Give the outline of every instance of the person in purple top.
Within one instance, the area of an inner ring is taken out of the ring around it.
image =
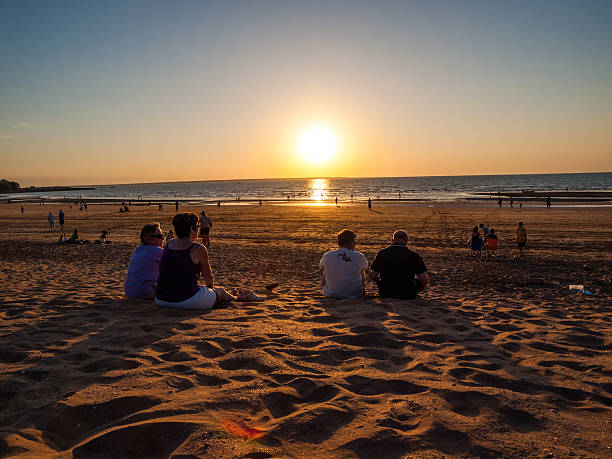
[[[125,295],[129,298],[154,298],[159,272],[159,266],[161,259],[164,236],[159,223],[152,223],[144,226],[141,231],[140,238],[142,244],[136,248],[131,257],[124,286]]]
[[[177,237],[169,241],[163,251],[159,268],[159,275],[155,299],[159,306],[182,309],[212,309],[215,305],[237,299],[222,287],[214,287],[214,280],[209,261],[208,250],[204,245],[194,242],[198,236],[199,220],[195,213],[189,212],[175,215],[172,222]],[[204,285],[199,285],[198,278],[201,274]]]

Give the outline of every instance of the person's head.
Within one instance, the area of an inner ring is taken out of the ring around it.
[[[343,248],[354,249],[356,242],[356,235],[352,230],[344,229],[337,234],[338,246]]]
[[[495,235],[495,229],[491,228],[490,230],[490,234],[493,235]]]
[[[175,230],[176,236],[179,238],[188,238],[193,234],[197,237],[197,231],[199,223],[198,217],[195,213],[191,212],[187,212],[181,213],[175,215],[172,221],[172,224]]]
[[[524,226],[523,225],[523,222],[519,222],[518,225],[520,227]]]
[[[155,222],[156,223],[152,223],[144,225],[142,229],[140,234],[140,238],[142,245],[154,245],[161,246],[163,242],[164,236],[159,223]]]
[[[474,226],[473,228],[473,232],[478,232],[479,230],[478,226]]]
[[[480,223],[479,226],[480,228],[484,228],[484,224],[482,223]]]
[[[75,228],[73,232],[73,235],[76,235],[74,236],[78,235],[78,229]]]
[[[207,214],[205,210],[202,210],[201,213],[202,216],[207,216]]]
[[[408,237],[407,233],[403,230],[398,230],[393,233],[392,239],[394,244],[401,244],[406,245],[408,241]]]

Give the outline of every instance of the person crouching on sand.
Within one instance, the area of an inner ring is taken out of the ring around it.
[[[208,257],[208,251],[204,245],[194,242],[198,235],[199,224],[197,215],[191,212],[175,214],[172,223],[177,237],[168,242],[162,252],[155,300],[159,306],[181,309],[211,309],[216,305],[237,299],[222,287],[214,287],[214,281]],[[198,285],[198,278],[201,273],[205,285]]]
[[[319,266],[322,271],[323,277],[323,294],[328,297],[337,298],[357,298],[364,293],[364,283],[368,266],[367,260],[363,254],[354,250],[356,246],[356,234],[348,229],[345,229],[337,234],[338,249],[329,251],[321,258]]]
[[[418,254],[407,247],[408,237],[407,233],[401,229],[393,233],[392,244],[388,247],[379,251],[372,264],[369,277],[376,282],[380,296],[386,298],[415,299],[419,292],[425,289],[429,281],[426,267],[422,259]]]
[[[140,233],[140,237],[141,245],[135,249],[130,260],[128,271],[124,285],[124,292],[128,298],[146,298],[153,299],[157,286],[157,281],[159,274],[159,266],[161,259],[164,236],[159,223],[151,223],[144,226]]]

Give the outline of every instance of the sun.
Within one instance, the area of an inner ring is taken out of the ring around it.
[[[338,149],[338,140],[335,134],[327,127],[318,123],[308,128],[300,134],[297,143],[297,150],[305,160],[313,164],[321,164],[329,161],[336,153]]]

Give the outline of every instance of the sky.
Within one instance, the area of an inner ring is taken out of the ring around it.
[[[612,1],[357,1],[193,1],[3,0],[0,4],[0,177],[20,182],[22,186],[291,177],[359,177],[612,171]],[[334,134],[338,147],[328,162],[307,162],[297,145],[301,134],[315,124]]]

